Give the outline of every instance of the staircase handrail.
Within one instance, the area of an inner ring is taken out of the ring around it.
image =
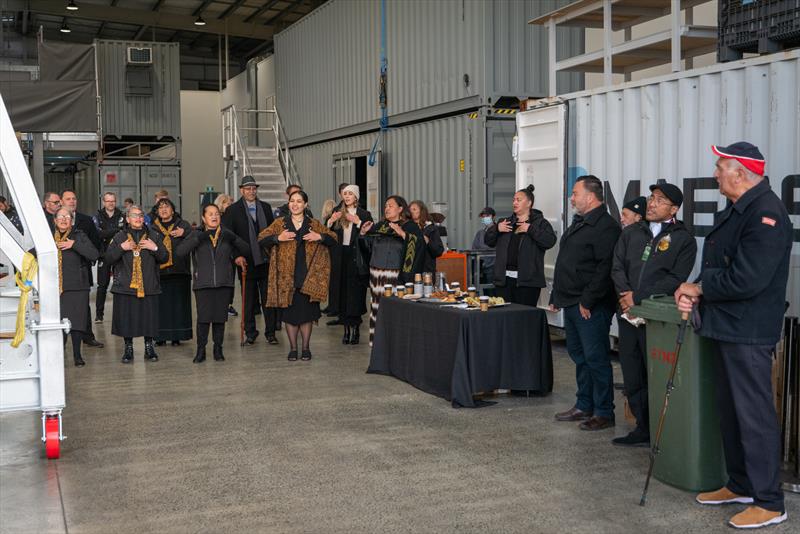
[[[290,153],[288,142],[277,108],[273,108],[270,112],[274,114],[274,126],[273,130],[276,142],[276,146],[281,164],[287,172],[285,172],[286,186],[295,184],[302,187],[302,183],[298,172]]]
[[[241,163],[240,167],[242,172],[242,177],[251,173],[251,168],[247,151],[247,145],[243,143],[240,131],[241,129],[238,122],[238,112],[235,105],[232,104],[222,109],[223,131],[223,156],[226,156],[225,152],[226,146],[231,146],[233,160]]]

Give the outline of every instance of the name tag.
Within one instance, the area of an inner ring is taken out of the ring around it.
[[[512,278],[517,279],[518,277],[518,271],[514,271],[508,270],[506,272],[506,276]]]

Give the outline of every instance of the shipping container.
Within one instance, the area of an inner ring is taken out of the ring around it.
[[[169,191],[169,197],[175,205],[178,212],[182,212],[181,169],[180,165],[147,161],[107,161],[97,165],[97,179],[99,193],[114,192],[117,196],[117,206],[122,210],[124,198],[131,198],[147,212],[153,207],[155,193],[162,189]]]
[[[536,187],[537,205],[552,223],[560,238],[573,213],[568,198],[575,178],[584,174],[593,174],[604,180],[607,203],[613,216],[618,217],[620,207],[627,201],[641,194],[649,194],[648,186],[663,180],[678,185],[684,193],[685,201],[678,216],[697,237],[699,248],[713,224],[713,213],[724,208],[726,200],[720,195],[713,175],[716,158],[709,149],[712,144],[726,145],[743,140],[756,144],[765,156],[767,177],[773,189],[785,202],[794,226],[794,238],[787,298],[791,302],[787,314],[797,316],[800,312],[800,127],[800,51],[796,50],[677,73],[640,82],[627,83],[616,87],[564,95],[561,103],[521,113],[517,118],[516,176],[518,188],[533,183]],[[552,270],[557,251],[557,246],[546,255],[548,290],[543,292],[539,307],[546,307],[552,287]],[[561,326],[561,316],[552,314],[551,323]],[[698,272],[699,254],[692,277]]]
[[[461,1],[387,0],[386,24],[388,113],[393,118],[416,112],[415,120],[432,118],[441,114],[495,104],[501,96],[519,97],[547,95],[547,35],[543,28],[528,25],[527,21],[567,3],[572,0],[509,0]],[[378,104],[381,37],[381,0],[331,0],[275,37],[276,88],[278,108],[284,121],[289,138],[298,145],[320,140],[319,135],[357,127],[345,135],[354,135],[373,127],[380,116]],[[561,28],[558,35],[558,51],[575,56],[583,51],[584,35],[581,29]],[[565,90],[582,89],[582,75],[563,72],[559,81]],[[342,137],[342,133],[332,133],[327,138]]]
[[[120,138],[135,137],[180,138],[180,68],[179,43],[95,40],[99,91],[101,102],[103,134],[106,138],[112,136]]]
[[[477,214],[488,202],[501,213],[510,213],[514,187],[514,164],[511,154],[515,121],[464,114],[388,130],[380,156],[380,187],[368,205],[374,217],[382,218],[382,202],[387,195],[398,194],[409,200],[421,199],[430,207],[433,202],[448,202],[449,212],[445,223],[448,233],[448,245],[452,248],[469,249],[479,224]],[[292,156],[297,166],[305,190],[309,192],[313,211],[318,214],[324,199],[335,198],[338,183],[364,183],[370,170],[366,160],[377,135],[373,133],[292,149]]]

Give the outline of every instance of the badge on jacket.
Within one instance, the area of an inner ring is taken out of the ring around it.
[[[657,247],[660,252],[662,252],[667,251],[671,243],[671,236],[668,234],[659,240]]]

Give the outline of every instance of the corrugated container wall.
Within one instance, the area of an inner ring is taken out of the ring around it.
[[[438,106],[460,102],[463,109],[495,102],[499,96],[529,97],[547,95],[547,35],[543,28],[526,24],[528,20],[566,4],[571,0],[511,0],[457,1],[387,0],[388,109],[390,117],[424,109],[429,117],[439,114]],[[275,37],[278,107],[291,140],[300,140],[309,136],[375,121],[379,118],[378,91],[381,27],[380,0],[332,0]],[[559,30],[559,51],[574,56],[583,51],[583,30],[565,28]],[[570,90],[582,89],[581,75],[565,73],[564,86]]]
[[[800,148],[800,51],[795,50],[663,77],[650,82],[628,84],[619,90],[587,92],[563,96],[568,101],[569,177],[591,172],[606,181],[617,206],[640,191],[648,193],[648,186],[662,179],[680,186],[686,198],[679,215],[698,238],[705,237],[713,223],[713,212],[725,207],[725,198],[719,194],[713,175],[716,158],[710,151],[710,144],[726,145],[743,140],[756,144],[766,157],[766,172],[772,188],[785,201],[795,228],[789,291],[793,315],[800,313]],[[640,180],[640,189],[628,191],[628,183],[634,180]]]
[[[446,201],[449,205],[449,214],[445,224],[449,232],[448,245],[454,248],[468,248],[477,229],[475,217],[484,202],[483,157],[485,139],[481,122],[462,115],[390,130],[387,135],[387,147],[381,158],[388,184],[383,196],[398,194],[409,200],[420,199],[430,206],[433,201]],[[375,133],[317,144],[293,150],[292,154],[303,181],[304,188],[312,194],[311,202],[314,213],[318,213],[325,198],[334,198],[336,189],[332,167],[335,156],[365,152],[370,149],[375,139]],[[372,214],[376,219],[383,218],[383,213]],[[461,171],[460,161],[464,159],[464,170]]]
[[[99,90],[101,97],[104,136],[131,136],[180,137],[180,70],[179,43],[172,43],[95,40],[98,71]],[[127,59],[127,51],[128,47],[145,47],[152,48],[152,96],[129,96],[126,77]]]

